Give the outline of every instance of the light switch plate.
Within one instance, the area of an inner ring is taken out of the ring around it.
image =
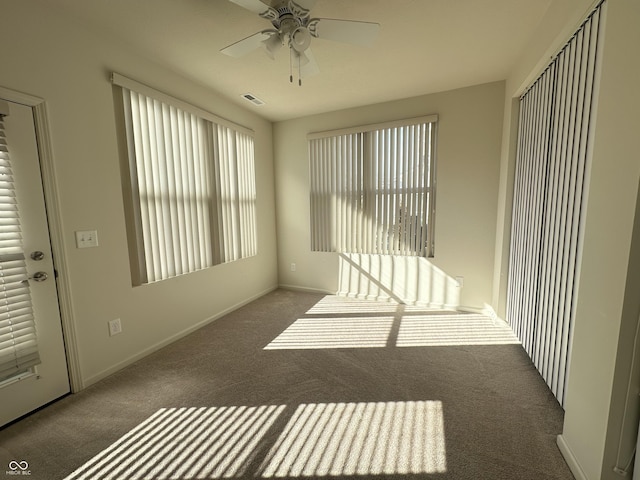
[[[75,231],[76,238],[76,242],[77,248],[83,248],[98,247],[98,238],[96,230],[87,230],[85,231]]]

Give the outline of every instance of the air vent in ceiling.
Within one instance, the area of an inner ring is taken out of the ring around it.
[[[244,93],[246,94],[242,94],[242,97],[254,104],[260,106],[265,104],[265,102],[253,95],[249,93]]]

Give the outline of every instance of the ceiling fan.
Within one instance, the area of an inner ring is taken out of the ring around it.
[[[363,46],[370,46],[378,35],[379,23],[323,18],[312,18],[309,13],[317,0],[272,0],[269,6],[259,0],[229,0],[271,22],[273,28],[263,30],[223,48],[221,53],[234,57],[239,57],[263,46],[268,55],[273,59],[280,48],[287,45],[290,52],[290,81],[293,82],[293,67],[298,69],[298,84],[302,85],[302,77],[318,73],[319,69],[310,47],[312,37],[331,40]]]

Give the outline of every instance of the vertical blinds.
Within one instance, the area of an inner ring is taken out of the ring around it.
[[[571,333],[574,320],[585,192],[585,175],[592,136],[593,108],[600,60],[604,2],[602,2],[588,18],[533,86],[521,97],[514,191],[507,304],[507,318],[534,363],[558,400],[562,405],[567,380]]]
[[[409,120],[395,124],[373,126],[345,131],[309,135],[311,205],[311,246],[313,251],[432,256],[433,250],[433,229],[435,186],[435,145],[437,116]]]
[[[4,117],[0,114],[0,382],[6,379],[19,374],[40,363],[32,305],[25,259],[22,246],[22,238],[13,177],[4,127]]]
[[[142,254],[145,260],[146,281],[152,281],[167,278],[197,270],[212,265],[212,257],[209,225],[209,208],[211,192],[207,160],[211,148],[202,133],[203,121],[196,116],[136,92],[124,89],[127,118],[131,119],[130,127],[135,165],[135,195],[139,202],[139,219],[142,232]]]
[[[217,160],[214,164],[216,192],[213,224],[227,226],[220,230],[215,243],[219,247],[215,249],[216,263],[229,262],[257,254],[257,248],[255,203],[256,199],[253,140],[250,136],[221,125],[213,126],[218,131],[211,137],[217,140]],[[240,243],[234,239],[243,239]]]
[[[256,218],[255,214],[256,202],[253,137],[244,130],[213,121],[215,117],[203,114],[197,109],[189,109],[174,105],[163,94],[149,95],[147,86],[144,94],[128,88],[133,81],[125,81],[123,86],[124,110],[132,180],[133,212],[138,250],[140,284],[152,282],[199,270],[217,264],[236,260],[257,254]]]

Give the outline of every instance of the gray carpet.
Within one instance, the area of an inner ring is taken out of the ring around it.
[[[350,302],[323,295],[277,290],[75,395],[68,396],[0,431],[0,475],[20,470],[14,462],[29,462],[30,479],[193,479],[197,478],[452,479],[573,479],[554,441],[561,431],[563,412],[524,352],[499,325],[475,315],[440,315],[396,305]],[[468,331],[459,326],[468,320]]]

